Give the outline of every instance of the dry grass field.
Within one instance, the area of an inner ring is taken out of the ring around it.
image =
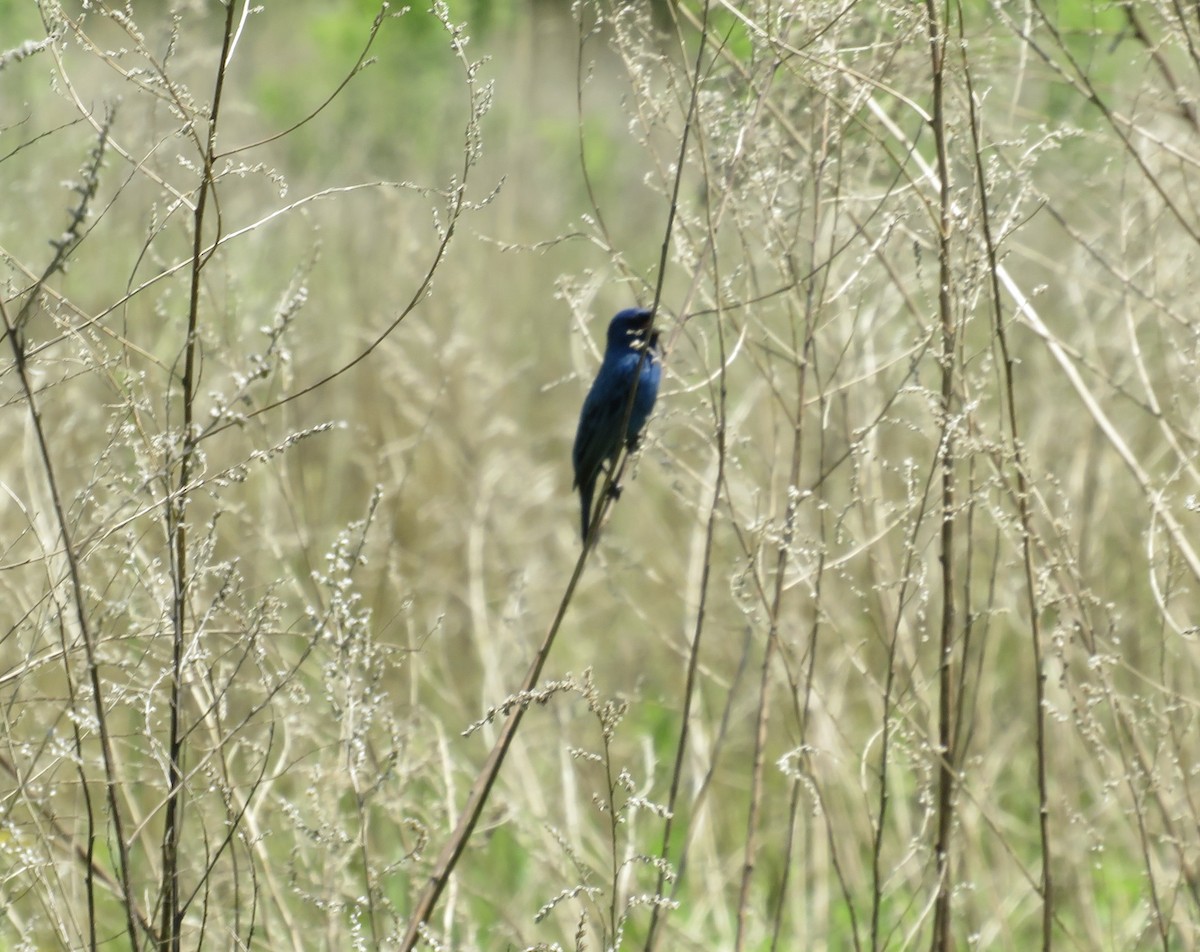
[[[1200,17],[1176,0],[532,2],[421,4],[0,2],[0,949],[873,950],[1182,950],[1200,947],[1200,324],[1196,312],[1200,225]],[[594,546],[582,552],[569,455],[576,419],[614,311],[653,305],[667,355],[658,406]]]

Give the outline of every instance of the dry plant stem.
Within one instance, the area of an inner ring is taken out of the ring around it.
[[[249,150],[255,149],[287,137],[313,120],[341,95],[348,85],[365,67],[368,55],[377,37],[387,12],[388,5],[385,1],[374,20],[366,42],[357,60],[341,81],[325,99],[301,119],[281,131],[254,142],[243,145],[215,155],[214,160],[227,158]],[[243,24],[238,25],[238,33],[242,28]],[[249,10],[248,2],[243,10]]]
[[[471,835],[524,715],[525,704],[517,704],[509,715],[491,752],[474,784],[455,828],[437,860],[429,881],[413,909],[401,946],[403,952],[413,949]],[[607,472],[588,535],[556,614],[518,692],[527,693],[536,685],[564,617],[613,497],[612,487],[618,484],[628,459],[628,452],[623,444],[614,463]],[[698,92],[698,79],[707,31],[702,32],[696,63],[697,82],[693,82],[688,116],[682,135],[673,193],[662,245],[658,279],[652,309],[657,312],[675,218],[689,133],[694,117]],[[635,398],[641,363],[625,409],[625,429]],[[641,360],[649,359],[648,349],[642,351]]]
[[[1141,44],[1161,75],[1167,87],[1176,99],[1178,114],[1191,128],[1194,133],[1200,133],[1200,119],[1197,115],[1196,107],[1184,85],[1178,81],[1168,60],[1159,46],[1150,36],[1137,14],[1135,4],[1127,0],[1121,4],[1126,15],[1126,20],[1136,40]],[[1184,15],[1179,10],[1180,22],[1186,23]]]
[[[143,921],[136,910],[136,900],[131,888],[128,847],[123,828],[122,813],[117,796],[118,780],[96,650],[95,638],[85,605],[83,582],[45,431],[26,364],[21,338],[0,295],[0,310],[36,438],[68,569],[76,622],[84,648],[105,773],[105,787],[117,855],[121,897],[131,949],[137,952],[139,931],[135,922]],[[87,887],[89,908],[94,907],[93,866],[95,827],[85,778],[81,778],[88,806]],[[63,641],[63,656],[67,679],[71,683],[66,625],[60,624]],[[82,760],[81,738],[76,727],[76,749]],[[94,924],[90,928],[91,948],[97,948]]]
[[[1200,557],[1166,500],[1161,488],[1156,485],[1081,374],[1075,362],[1080,358],[1044,321],[1027,293],[1012,276],[1004,264],[998,262],[994,274],[1016,305],[1016,311],[1030,330],[1042,340],[1098,428],[1131,473],[1155,518],[1161,522],[1192,576],[1200,580]],[[867,100],[867,107],[879,122],[898,140],[907,143],[908,153],[917,164],[927,185],[938,186],[938,177],[904,133],[876,100]],[[1014,24],[1013,29],[1032,46],[1032,40]],[[1052,214],[1058,214],[1047,204],[1046,209]]]
[[[400,311],[382,331],[354,357],[309,385],[245,414],[247,419],[269,412],[318,390],[356,367],[370,356],[428,296],[435,276],[446,258],[460,218],[471,205],[467,198],[467,187],[478,156],[474,143],[479,133],[479,124],[486,110],[483,96],[477,88],[476,66],[466,55],[464,43],[455,35],[452,24],[441,14],[437,17],[452,39],[452,50],[464,69],[470,100],[463,144],[463,163],[447,194],[448,206],[445,224],[439,226],[439,241],[428,266],[418,286]],[[237,424],[226,421],[205,431],[205,436],[213,435]],[[374,23],[367,47],[373,42],[383,16],[382,10]],[[490,195],[473,207],[488,203],[500,188],[498,184]],[[366,53],[366,48],[351,75],[362,67]]]
[[[585,82],[585,52],[587,41],[598,33],[598,24],[590,30],[585,30],[583,20],[587,9],[582,5],[578,11],[579,29],[576,64],[576,129],[577,147],[580,171],[593,218],[603,238],[606,250],[612,251],[614,245],[608,230],[606,219],[595,194],[592,176],[586,154],[583,94]]]
[[[1020,287],[1003,265],[998,265],[996,275],[1017,306],[1017,311],[1025,320],[1030,329],[1044,342],[1095,423],[1134,477],[1153,514],[1163,525],[1194,578],[1200,579],[1200,555],[1191,544],[1182,526],[1169,507],[1161,488],[1156,485],[1084,379],[1073,361],[1067,347],[1045,323],[1024,290]]]
[[[818,645],[821,623],[819,611],[814,611],[807,646],[808,663],[802,690],[798,679],[789,678],[796,718],[800,732],[798,748],[802,758],[807,758],[807,745]],[[803,788],[798,779],[792,778],[788,813],[789,819],[783,857],[783,867],[777,890],[780,898],[775,909],[770,949],[774,952],[780,945],[787,905],[786,901],[792,864],[791,860]],[[804,336],[802,345],[797,341],[793,330],[792,348],[800,356],[797,365],[797,380],[798,404],[802,407],[806,400],[810,367],[812,359],[816,320],[814,280],[810,280],[805,305]],[[822,549],[814,573],[814,604],[819,605],[821,584],[825,563],[825,553]],[[814,176],[814,191],[818,200],[813,206],[819,206],[819,176]],[[858,948],[858,930],[856,924],[853,928],[854,945]],[[822,145],[822,164],[826,154],[827,139]],[[855,918],[852,904],[847,903],[853,923]],[[803,444],[798,433],[798,458]],[[818,440],[823,444],[823,433],[818,429]],[[832,859],[837,864],[836,852]],[[815,236],[811,248],[816,246]]]
[[[1117,114],[1110,108],[1092,82],[1087,72],[1072,54],[1070,45],[1056,26],[1053,18],[1046,13],[1040,0],[1032,0],[1032,5],[1044,26],[1071,67],[1072,73],[1068,74],[1036,43],[1031,35],[1014,27],[1023,40],[1074,89],[1090,101],[1102,115],[1146,180],[1156,192],[1176,222],[1188,235],[1193,242],[1200,244],[1200,234],[1168,189],[1147,162],[1146,158],[1123,127],[1133,127],[1132,119]]]
[[[368,832],[370,818],[357,772],[352,766],[348,770],[350,774],[355,798],[355,809],[357,817],[358,834],[357,850],[361,859],[366,887],[365,891],[366,915],[372,948],[381,948],[377,924],[378,912],[376,899],[379,887],[373,872]]]
[[[529,702],[523,699],[513,706],[488,757],[473,785],[454,830],[437,859],[429,880],[413,908],[400,948],[405,952],[412,952],[421,936],[422,928],[430,917],[474,829],[509,749]],[[516,697],[526,697],[536,685],[570,603],[586,562],[591,547],[585,547],[581,552],[556,614],[517,692]]]
[[[928,478],[918,495],[920,502],[911,522],[912,527],[903,548],[904,563],[899,575],[901,582],[896,598],[896,613],[888,636],[887,659],[883,689],[880,737],[878,810],[872,838],[872,899],[870,923],[870,949],[878,949],[887,945],[881,934],[884,887],[887,872],[883,867],[883,850],[891,799],[889,780],[897,702],[896,696],[897,658],[905,606],[909,603],[911,585],[914,578],[913,564],[919,550],[918,534],[926,519],[927,506],[931,498],[931,487],[937,471],[936,467],[930,467]],[[914,305],[914,315],[920,313]]]
[[[1039,831],[1042,859],[1041,893],[1042,901],[1042,949],[1047,952],[1052,948],[1054,909],[1045,727],[1045,662],[1042,641],[1040,607],[1038,603],[1033,551],[1033,529],[1027,471],[1015,400],[1014,362],[1009,350],[998,273],[996,246],[992,232],[987,180],[983,160],[983,147],[980,136],[980,123],[965,42],[960,44],[966,88],[977,186],[980,205],[982,232],[986,247],[992,308],[996,324],[996,338],[1001,354],[1004,375],[1003,379],[1017,491],[1018,517],[1020,521],[1022,554],[1034,671],[1036,760],[1039,807]],[[957,0],[960,40],[963,20],[961,0]]]
[[[29,290],[24,303],[15,320],[11,321],[1,298],[0,310],[30,411],[49,485],[71,578],[76,613],[84,642],[105,767],[106,787],[116,835],[120,862],[121,896],[131,942],[136,946],[138,927],[149,936],[153,930],[134,903],[130,886],[128,848],[116,798],[118,770],[109,737],[98,667],[94,651],[95,641],[87,622],[78,565],[79,557],[70,536],[42,423],[28,375],[23,328],[45,289],[45,283],[53,274],[64,269],[70,255],[82,239],[81,230],[96,191],[100,167],[106,148],[110,143],[111,112],[104,125],[97,127],[99,140],[77,191],[82,197],[73,210],[64,237],[54,240],[55,255]],[[96,830],[95,811],[84,766],[83,736],[78,719],[72,718],[72,732],[87,821],[87,845],[81,856],[85,869],[84,878],[89,916],[89,948],[97,948],[95,913],[95,884],[97,879],[112,887],[112,879],[94,863]],[[76,684],[68,662],[69,652],[65,610],[55,599],[64,675],[71,699],[75,697]]]
[[[814,285],[819,268],[812,267],[809,272],[803,343],[795,339],[794,323],[792,349],[796,355],[796,407],[793,418],[791,466],[786,486],[785,522],[775,568],[775,585],[768,611],[770,620],[760,682],[757,731],[755,741],[747,835],[737,915],[736,949],[742,948],[746,940],[746,919],[750,904],[749,892],[757,849],[757,832],[762,800],[765,770],[765,751],[768,728],[771,667],[779,646],[778,630],[783,598],[785,572],[795,528],[801,463],[804,453],[804,408],[807,401],[810,353],[815,330]],[[771,948],[777,947],[782,932],[790,857],[800,799],[800,784],[793,780],[790,802],[784,874],[777,888],[781,897],[774,914]],[[806,681],[803,710],[796,708],[795,715],[800,726],[802,749],[807,731],[816,648],[817,622],[814,618],[810,648],[810,664]],[[789,675],[793,704],[797,704],[801,693],[799,683]],[[755,117],[764,103],[771,83],[769,79],[756,105]],[[823,164],[828,138],[823,138],[820,145],[821,157],[816,164]],[[777,57],[771,71],[772,79],[781,62]],[[813,175],[814,189],[819,189],[820,175]],[[820,208],[821,202],[817,195],[813,208]]]
[[[100,137],[77,189],[81,201],[73,208],[64,236],[51,242],[55,255],[28,291],[24,304],[12,324],[4,313],[5,336],[10,338],[18,364],[24,369],[28,357],[24,342],[24,326],[45,290],[45,284],[51,275],[65,269],[69,257],[83,237],[81,232],[97,188],[100,167],[109,138],[111,117],[99,130]],[[84,890],[87,902],[89,948],[97,949],[96,918],[96,882],[98,878],[116,892],[113,881],[95,862],[96,816],[85,765],[83,735],[78,718],[71,718],[76,765],[86,818],[86,848],[75,850],[84,866]],[[68,637],[65,615],[67,611],[53,592],[50,597],[55,602],[61,657],[64,661],[64,675],[70,699],[76,697],[77,686],[69,664]],[[17,789],[24,793],[27,783],[14,766],[6,760],[5,765],[17,781]],[[48,819],[61,841],[68,842],[71,838],[50,815]],[[138,926],[148,929],[142,915],[135,910]],[[32,392],[26,388],[26,394],[36,415]],[[127,914],[129,890],[124,889]],[[41,437],[40,416],[37,416],[38,430]],[[60,520],[66,541],[65,523]],[[77,558],[73,548],[70,555]]]
[[[699,589],[700,599],[697,609],[692,641],[689,652],[680,720],[680,728],[666,806],[666,813],[663,828],[659,870],[654,895],[662,896],[666,885],[666,862],[668,858],[675,807],[683,775],[683,761],[686,753],[691,705],[695,692],[699,664],[701,637],[703,633],[712,566],[712,552],[716,519],[722,495],[726,457],[726,389],[724,363],[724,337],[718,316],[718,342],[722,355],[722,370],[717,390],[717,409],[715,427],[717,462],[717,472],[714,479],[711,504],[705,530],[704,558]],[[644,949],[649,952],[656,947],[661,921],[662,904],[656,903],[652,906],[650,923]]]
[[[912,528],[904,546],[905,560],[899,576],[902,580],[896,599],[896,612],[888,643],[880,742],[878,817],[875,826],[872,847],[872,903],[870,933],[872,950],[887,946],[880,935],[882,909],[884,897],[883,886],[887,873],[882,867],[883,845],[891,797],[888,777],[894,731],[895,710],[897,706],[895,686],[898,669],[897,656],[904,609],[908,602],[910,585],[914,575],[912,567],[918,551],[918,534],[925,521],[932,484],[937,468],[930,468],[928,478],[919,495],[920,504],[912,519]]]
[[[185,907],[180,901],[180,832],[183,824],[184,802],[182,759],[183,738],[180,726],[180,707],[183,699],[182,668],[186,642],[188,589],[187,506],[197,440],[194,419],[197,380],[201,272],[209,257],[204,255],[204,217],[214,185],[212,175],[220,106],[234,26],[234,3],[227,0],[222,50],[218,64],[197,201],[193,217],[193,246],[182,386],[182,438],[176,491],[165,507],[168,536],[172,542],[172,668],[169,682],[168,789],[165,805],[162,845],[160,949],[179,952]]]
[[[673,820],[683,775],[683,762],[686,755],[692,699],[695,695],[697,676],[711,574],[715,526],[725,481],[726,447],[727,350],[724,332],[724,317],[718,304],[715,324],[718,343],[719,370],[714,397],[714,431],[717,469],[714,476],[711,503],[705,529],[704,556],[693,636],[686,671],[679,733],[666,806],[659,870],[654,895],[662,896],[666,884],[666,862],[668,858]],[[720,207],[714,216],[710,209],[706,253],[713,253],[713,280],[715,297],[720,301],[720,288],[715,251],[716,223],[722,219],[731,194],[727,181],[739,164],[736,157],[728,166]],[[706,3],[692,86],[692,98],[688,126],[693,124],[696,92],[699,88],[702,60],[707,32],[708,5]],[[645,948],[647,952],[655,948],[660,935],[663,907],[656,903],[652,907]],[[665,267],[666,243],[660,265],[660,286]],[[681,169],[685,155],[682,149],[678,165]],[[680,178],[676,177],[676,198]]]
[[[613,759],[611,747],[611,736],[606,725],[602,725],[603,762],[606,778],[607,808],[610,860],[610,888],[609,893],[607,935],[602,937],[605,948],[618,946],[619,940],[618,910],[619,900],[621,863],[619,855],[618,828],[621,822],[616,803],[617,782],[613,775]]]
[[[841,164],[843,140],[831,123],[831,105],[827,100],[821,111],[810,162],[812,222],[809,238],[802,338],[797,338],[795,317],[790,322],[792,352],[798,357],[797,384],[802,403],[806,403],[810,376],[816,390],[815,399],[822,420],[829,399],[822,386],[815,339],[819,313],[829,299],[830,269],[816,257],[826,216],[820,211],[828,205],[830,218],[836,221],[841,211],[842,181],[840,172],[835,172],[830,187],[826,188],[826,175],[832,163]],[[820,542],[816,565],[810,578],[812,613],[806,649],[807,663],[802,688],[799,679],[789,676],[796,721],[799,725],[798,770],[809,760],[809,736],[819,644],[822,627],[821,596],[829,542],[826,521],[822,518],[818,520]],[[780,948],[783,935],[793,851],[804,788],[798,777],[792,777],[788,828],[783,857],[784,866],[777,891],[780,897],[774,916],[771,952]],[[827,452],[825,427],[817,427],[817,471],[823,469]],[[848,903],[855,949],[859,948],[857,920],[852,903]],[[797,886],[807,897],[806,921],[813,921],[811,890],[802,884]],[[831,228],[826,262],[836,257],[834,232]],[[805,842],[811,842],[813,826],[811,814],[805,817]],[[807,862],[800,866],[806,881],[812,875]],[[794,263],[789,261],[797,287],[801,282],[794,274]],[[811,782],[815,787],[818,780],[810,773]],[[836,868],[838,862],[836,854],[831,858]]]
[[[15,789],[25,795],[27,805],[40,816],[41,820],[52,833],[57,847],[72,855],[84,870],[89,919],[89,949],[98,949],[98,944],[95,932],[95,887],[97,882],[115,896],[122,897],[122,886],[109,870],[95,861],[95,819],[94,806],[82,757],[77,757],[76,771],[79,775],[87,822],[87,838],[85,844],[80,845],[74,832],[65,826],[47,803],[26,795],[27,781],[13,762],[6,757],[0,755],[0,768],[13,779]],[[136,906],[133,911],[138,926],[143,933],[151,935],[151,927]],[[77,756],[82,749],[82,735],[78,723],[73,723],[74,747]],[[73,698],[76,689],[72,676],[67,671],[68,692]],[[66,634],[60,620],[60,638],[65,644]]]
[[[712,566],[711,562],[716,518],[725,485],[726,442],[727,346],[724,335],[724,319],[720,307],[721,285],[716,256],[716,234],[733,194],[731,181],[745,154],[749,135],[768,96],[769,80],[756,99],[754,111],[746,125],[732,160],[727,163],[721,189],[721,202],[715,213],[709,203],[708,233],[701,261],[712,255],[714,295],[718,303],[716,324],[720,370],[716,380],[714,433],[717,453],[717,469],[713,485],[712,501],[706,525],[700,595],[686,675],[679,737],[668,796],[659,873],[654,895],[661,896],[664,890],[671,829],[683,772],[683,761],[686,753],[691,702],[694,695]],[[708,7],[706,3],[699,26],[701,37],[692,85],[692,101],[689,111],[688,127],[693,126],[696,94],[699,88],[705,40],[708,34]],[[660,933],[662,906],[654,904],[645,947],[648,952],[656,946]],[[702,271],[698,270],[689,297],[697,288]],[[664,243],[664,258],[660,266],[660,286],[665,267],[666,243]],[[682,168],[685,152],[682,148],[678,168]],[[739,905],[739,927],[744,906]],[[675,193],[677,198],[679,181],[677,176]],[[701,157],[705,160],[707,153],[702,148]],[[777,62],[769,74],[774,76]],[[709,170],[706,162],[705,171],[707,180]]]
[[[766,750],[770,712],[771,680],[775,656],[779,648],[779,623],[785,586],[785,573],[794,532],[803,445],[803,425],[807,375],[807,363],[801,359],[796,366],[797,380],[796,406],[793,419],[792,447],[789,471],[785,489],[786,498],[784,524],[777,552],[774,573],[775,583],[770,605],[767,638],[761,667],[746,835],[736,916],[735,950],[741,952],[747,940],[747,917],[750,905],[750,892],[758,848],[758,836],[764,784]]]
[[[930,48],[933,106],[931,123],[934,136],[939,180],[938,225],[939,286],[938,304],[941,327],[941,395],[942,433],[938,448],[941,478],[941,521],[939,559],[942,571],[939,647],[938,766],[935,851],[937,886],[931,947],[935,952],[948,952],[952,947],[950,908],[952,893],[950,854],[954,793],[954,683],[952,662],[957,625],[955,594],[956,578],[954,553],[956,529],[954,456],[955,446],[952,415],[955,373],[956,337],[950,287],[952,281],[950,235],[952,224],[944,106],[945,31],[937,13],[935,0],[926,0],[925,9]]]
[[[91,95],[82,95],[76,87],[63,59],[63,53],[59,44],[53,43],[49,48],[56,62],[56,73],[79,113],[99,133],[105,125],[96,116],[91,101]],[[153,170],[145,160],[139,160],[121,145],[119,141],[111,140],[110,145],[126,162],[185,208],[191,208],[191,202],[186,196]],[[59,4],[55,4],[53,10],[55,19],[68,27],[70,36],[98,58],[113,65],[112,59],[92,41],[78,20],[71,19]],[[57,23],[47,19],[47,5],[42,3],[39,7],[45,29],[50,34],[57,33]]]
[[[96,875],[95,856],[96,824],[95,809],[81,756],[76,768],[84,801],[87,824],[87,836],[85,854],[83,858],[85,870],[85,890],[87,898],[88,931],[89,949],[97,950],[95,886]],[[77,754],[83,750],[82,736],[78,723],[72,723],[72,730],[74,745]],[[71,697],[75,695],[76,686],[68,676],[68,687]],[[60,620],[60,637],[65,647],[66,637]]]
[[[759,817],[762,806],[767,739],[770,714],[771,674],[779,644],[778,629],[785,587],[784,582],[789,553],[794,531],[798,494],[792,490],[799,482],[803,440],[804,370],[802,362],[797,369],[799,379],[789,474],[786,488],[787,498],[783,531],[777,553],[774,575],[775,583],[770,609],[767,639],[761,668],[748,816],[746,828],[746,838],[737,910],[737,925],[734,949],[739,952],[745,947],[751,885],[758,848]]]

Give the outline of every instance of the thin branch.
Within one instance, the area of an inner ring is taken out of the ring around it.
[[[198,435],[194,422],[200,351],[199,326],[202,269],[211,257],[203,254],[205,214],[210,196],[216,206],[213,171],[219,116],[234,28],[235,10],[233,0],[227,0],[222,47],[217,67],[211,112],[209,116],[200,185],[193,217],[193,239],[190,288],[184,356],[184,370],[181,382],[183,421],[176,494],[166,504],[164,513],[168,538],[172,545],[172,606],[171,611],[172,655],[168,692],[169,724],[166,742],[168,758],[167,792],[161,850],[162,864],[160,946],[169,952],[180,952],[184,907],[181,901],[180,872],[180,840],[184,817],[185,793],[183,782],[183,735],[179,718],[183,695],[183,660],[187,645],[188,603],[188,499]]]
[[[108,721],[108,714],[96,647],[96,637],[88,614],[83,580],[45,429],[35,396],[17,326],[11,318],[1,297],[0,310],[34,431],[68,570],[76,625],[84,647],[92,703],[101,744],[106,794],[117,854],[121,896],[131,950],[138,951],[139,922],[145,921],[137,910],[137,902],[132,888],[128,846],[123,827],[123,814],[117,793],[119,782]],[[87,870],[92,868],[93,845],[89,841]],[[64,634],[63,653],[64,666],[68,664],[69,653]]]
[[[1024,449],[1016,406],[1016,389],[1014,359],[1010,351],[998,274],[999,267],[996,245],[992,230],[988,182],[983,158],[984,148],[981,138],[981,125],[965,39],[962,34],[964,17],[961,0],[957,0],[960,48],[965,81],[983,237],[987,254],[991,303],[1004,374],[1004,390],[1009,428],[1009,438],[1017,487],[1016,497],[1021,530],[1021,545],[1035,687],[1034,717],[1036,744],[1036,764],[1039,810],[1039,833],[1042,858],[1041,892],[1042,906],[1042,952],[1051,952],[1053,937],[1054,910],[1046,735],[1046,673],[1041,626],[1041,607],[1038,602],[1033,549],[1034,532]]]
[[[933,105],[931,124],[934,135],[939,186],[937,247],[939,272],[938,311],[941,327],[941,437],[938,448],[941,483],[941,525],[938,557],[942,572],[938,671],[939,681],[935,860],[937,881],[931,949],[935,952],[949,952],[953,949],[950,908],[953,885],[950,864],[950,841],[953,824],[955,740],[953,734],[955,700],[954,695],[953,657],[958,625],[956,599],[956,532],[955,448],[953,406],[956,374],[957,338],[952,298],[951,200],[945,107],[945,60],[947,24],[940,22],[934,0],[926,0],[925,10],[930,52]]]

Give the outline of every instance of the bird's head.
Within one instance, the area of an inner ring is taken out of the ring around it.
[[[611,321],[607,333],[607,347],[622,350],[644,346],[647,342],[653,316],[652,310],[632,308],[619,311]]]

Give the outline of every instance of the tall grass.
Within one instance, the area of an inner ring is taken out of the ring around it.
[[[0,945],[7,948],[1194,949],[1200,917],[1200,796],[1196,788],[1199,335],[1192,311],[1200,22],[1177,3],[593,3],[553,14],[510,4],[479,33],[455,4],[410,10],[201,4],[166,13],[93,4],[8,9],[0,77],[4,357],[0,367],[0,644]],[[632,302],[656,306],[667,371],[657,413],[591,548],[580,547],[567,450],[607,316]]]

